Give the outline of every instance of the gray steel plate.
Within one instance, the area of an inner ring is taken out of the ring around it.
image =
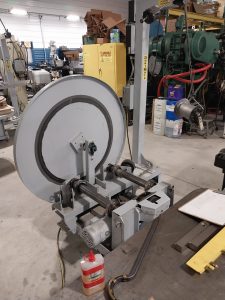
[[[68,76],[48,85],[39,92],[35,96],[22,115],[19,125],[17,129],[14,150],[14,157],[17,167],[18,172],[23,182],[31,192],[40,198],[50,201],[53,194],[59,190],[59,185],[64,181],[83,174],[83,166],[81,153],[77,152],[71,147],[70,142],[77,139],[82,136],[88,141],[96,143],[97,151],[93,158],[97,173],[102,164],[116,163],[120,157],[123,149],[125,137],[125,121],[123,108],[118,98],[112,89],[107,85],[101,81],[91,77],[83,76]]]

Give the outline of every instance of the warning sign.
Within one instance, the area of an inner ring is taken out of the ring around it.
[[[173,1],[171,0],[158,0],[158,5],[161,7],[166,6],[172,4]]]
[[[146,55],[144,55],[143,64],[143,80],[147,80],[148,76],[148,56]]]
[[[110,51],[100,51],[100,61],[103,62],[112,62],[112,52]]]

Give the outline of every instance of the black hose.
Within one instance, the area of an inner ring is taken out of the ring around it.
[[[109,299],[114,300],[119,300],[114,294],[114,290],[115,286],[121,282],[126,282],[130,281],[135,278],[139,270],[146,253],[153,238],[158,226],[160,218],[160,216],[153,221],[151,226],[141,247],[133,265],[129,273],[130,274],[126,274],[120,275],[109,280],[107,287],[107,291],[108,293]]]

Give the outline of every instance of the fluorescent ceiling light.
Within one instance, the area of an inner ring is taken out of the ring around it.
[[[66,17],[68,21],[79,21],[80,20],[80,16],[76,15],[69,15]]]
[[[24,16],[27,15],[27,11],[22,9],[20,9],[14,8],[10,10],[10,13],[16,15]]]

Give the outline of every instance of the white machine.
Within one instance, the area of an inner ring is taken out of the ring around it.
[[[173,188],[168,184],[160,181],[159,170],[143,159],[141,163],[135,164],[128,159],[119,164],[124,145],[126,128],[123,108],[118,98],[112,89],[104,83],[91,77],[81,76],[67,76],[45,87],[37,93],[22,116],[17,131],[14,152],[15,160],[18,172],[23,182],[31,192],[41,199],[51,202],[54,210],[62,219],[61,225],[65,224],[72,233],[77,233],[82,237],[89,247],[94,248],[105,254],[130,237],[146,223],[151,221],[164,211],[168,209],[173,197]]]
[[[42,88],[46,85],[51,82],[51,74],[47,71],[43,69],[29,69],[28,72],[28,76],[31,82],[33,91],[36,92]]]

